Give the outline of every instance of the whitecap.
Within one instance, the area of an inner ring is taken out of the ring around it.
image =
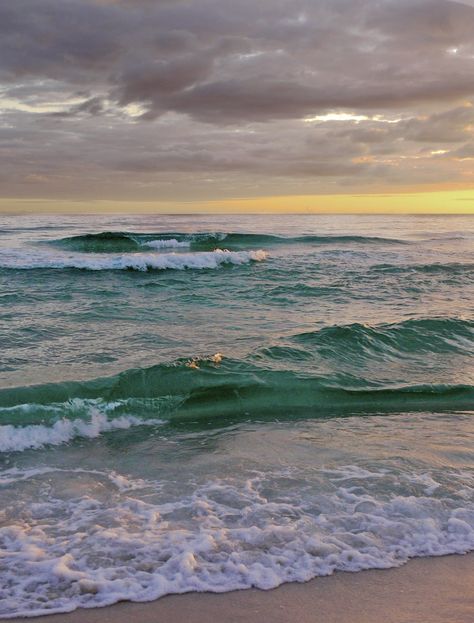
[[[142,246],[147,247],[154,249],[158,249],[183,248],[188,248],[192,245],[190,241],[179,241],[176,239],[158,239],[149,241],[143,243]]]
[[[176,270],[193,269],[215,269],[226,264],[239,265],[262,261],[267,258],[267,254],[264,250],[235,252],[218,249],[212,252],[168,253],[155,254],[151,253],[99,254],[69,253],[59,254],[44,253],[33,251],[0,253],[0,268],[19,269],[79,269],[96,271],[105,270],[135,270],[140,271],[172,269]]]
[[[89,438],[95,438],[106,432],[128,429],[135,426],[153,426],[163,423],[158,419],[143,419],[129,415],[125,415],[109,419],[106,414],[97,411],[87,420],[77,418],[72,420],[65,418],[60,419],[50,426],[39,424],[33,424],[24,426],[0,425],[0,452],[23,451],[27,449],[38,449],[48,445],[60,445],[68,442],[78,437]]]

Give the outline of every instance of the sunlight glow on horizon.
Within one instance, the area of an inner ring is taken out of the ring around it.
[[[305,195],[238,198],[208,201],[119,201],[115,200],[87,201],[37,199],[0,199],[0,213],[6,214],[25,213],[132,213],[194,214],[205,213],[226,214],[271,213],[358,214],[429,214],[452,215],[457,214],[474,215],[474,189],[433,192],[381,193],[375,194]]]

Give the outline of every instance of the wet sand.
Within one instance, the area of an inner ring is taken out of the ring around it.
[[[61,614],[20,620],[42,623],[273,623],[474,623],[474,553],[463,556],[415,559],[399,569],[365,571],[357,573],[337,573],[330,577],[318,578],[304,584],[286,584],[271,591],[247,590],[221,594],[195,593],[168,596],[151,603],[123,603],[100,609],[80,609],[68,614]]]

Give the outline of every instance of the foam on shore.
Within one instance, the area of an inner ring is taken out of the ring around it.
[[[35,502],[24,507],[22,520],[0,529],[0,540],[3,550],[4,580],[0,595],[0,617],[29,616],[109,605],[122,600],[151,601],[168,594],[196,591],[224,592],[253,587],[268,590],[287,582],[302,582],[338,571],[396,568],[414,557],[464,553],[474,549],[474,505],[465,480],[452,473],[450,489],[436,480],[435,475],[388,474],[387,470],[371,471],[353,465],[328,472],[334,486],[326,491],[287,489],[284,496],[265,497],[268,490],[277,491],[278,479],[296,478],[294,473],[257,473],[247,480],[217,478],[195,486],[189,493],[158,501],[162,483],[142,480],[137,484],[126,474],[90,472],[91,482],[83,481],[84,493],[80,493],[77,469],[42,472],[15,470],[1,474],[6,486],[50,487],[47,496],[40,494]],[[419,492],[413,495],[400,493],[400,487]],[[85,470],[79,470],[84,480]]]

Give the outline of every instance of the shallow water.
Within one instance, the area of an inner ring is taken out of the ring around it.
[[[31,615],[105,605],[122,599],[151,600],[168,593],[202,590],[223,591],[250,586],[271,588],[285,581],[300,581],[335,571],[397,566],[412,557],[474,550],[473,350],[474,222],[470,217],[176,216],[21,216],[0,218],[0,533],[2,578],[0,616]]]

